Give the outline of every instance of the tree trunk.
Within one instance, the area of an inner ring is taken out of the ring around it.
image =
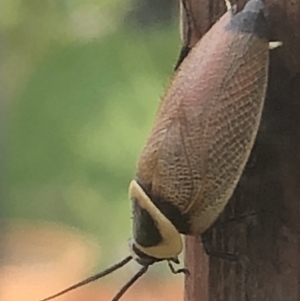
[[[186,243],[186,266],[191,272],[191,276],[186,278],[185,301],[300,301],[300,295],[300,102],[300,0],[265,0],[268,7],[272,40],[281,40],[284,46],[271,52],[269,83],[263,115],[257,139],[249,160],[237,188],[224,211],[212,228],[203,235],[210,245],[211,249],[217,252],[238,254],[238,262],[232,262],[206,256],[200,244],[200,240],[187,238]],[[192,45],[194,44],[225,11],[224,0],[186,0],[192,11],[194,21]],[[238,10],[242,8],[247,0],[237,1]]]

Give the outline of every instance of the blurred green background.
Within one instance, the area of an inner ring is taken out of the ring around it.
[[[101,247],[102,255],[98,264],[102,267],[128,253],[127,240],[131,234],[131,205],[127,195],[128,186],[135,173],[136,162],[151,127],[158,104],[171,76],[180,48],[177,1],[121,0],[3,0],[0,11],[1,45],[1,103],[3,107],[1,115],[2,141],[5,145],[4,161],[5,179],[4,183],[5,195],[1,199],[1,219],[6,220],[24,220],[34,222],[52,222],[69,225],[93,236]]]

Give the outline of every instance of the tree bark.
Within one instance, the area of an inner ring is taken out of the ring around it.
[[[238,254],[238,262],[230,262],[223,259],[213,258],[206,259],[200,244],[200,240],[187,238],[186,243],[186,266],[192,272],[190,277],[186,277],[185,301],[300,301],[300,295],[300,0],[266,0],[265,2],[269,10],[271,40],[281,40],[284,46],[271,52],[268,91],[259,132],[252,153],[238,185],[226,208],[212,228],[203,235],[214,251],[218,252]],[[186,0],[192,11],[194,23],[193,36],[200,38],[225,11],[224,0]],[[247,0],[237,0],[238,9],[242,8]],[[198,38],[194,38],[191,43],[196,43]],[[194,289],[202,286],[202,290]]]

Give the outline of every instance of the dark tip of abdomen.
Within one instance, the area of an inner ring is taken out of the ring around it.
[[[249,0],[243,10],[236,14],[232,16],[230,22],[226,27],[227,30],[231,30],[233,31],[251,33],[256,35],[264,39],[268,39],[267,11],[264,4],[261,0]]]

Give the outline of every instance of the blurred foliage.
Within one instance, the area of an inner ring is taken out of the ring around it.
[[[173,20],[174,15],[178,13],[177,11],[178,9],[177,4],[179,7],[179,1],[169,0],[132,0],[134,5],[135,9],[129,12],[126,17],[126,21],[133,25],[141,26],[145,28],[154,24],[159,24],[170,25]]]
[[[134,176],[136,160],[150,129],[160,97],[167,84],[177,57],[179,42],[177,26],[154,26],[146,31],[124,26],[124,17],[132,8],[130,0],[93,0],[79,1],[47,0],[6,0],[0,15],[1,30],[5,37],[5,76],[10,115],[8,152],[9,196],[5,204],[5,217],[63,222],[93,233],[114,257],[120,243],[127,248],[127,238],[130,234],[130,202],[127,195],[128,184]]]
[[[105,32],[110,27],[115,27],[120,25],[126,12],[129,8],[130,0],[87,0],[83,1],[61,0],[6,0],[1,4],[0,15],[0,26],[2,34],[5,36],[5,43],[6,55],[4,61],[7,81],[5,83],[9,93],[9,98],[14,98],[16,91],[15,87],[24,84],[39,62],[51,49],[57,45],[68,44],[70,40],[85,36],[89,36],[87,29],[94,30],[94,34],[98,34],[101,29]],[[80,36],[75,36],[77,32]]]

